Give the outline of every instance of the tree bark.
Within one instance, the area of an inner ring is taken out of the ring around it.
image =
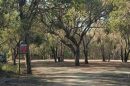
[[[84,51],[83,49],[85,58],[85,64],[88,64],[88,44],[89,43],[85,44],[85,39],[83,39],[83,43]]]
[[[103,58],[102,61],[105,62],[106,62],[105,56],[103,52],[102,57]]]
[[[104,62],[106,62],[105,53],[104,49],[104,45],[102,45],[101,48],[102,60]]]
[[[62,42],[61,43],[61,50],[60,50],[61,62],[64,62],[64,51],[63,53],[64,49]]]
[[[127,62],[129,57],[130,50],[127,51],[126,49],[125,52],[124,62]]]
[[[75,53],[75,66],[80,66],[80,61],[79,63],[80,55],[80,51],[79,46],[78,46]]]
[[[88,61],[88,51],[86,49],[85,56],[85,64],[86,64],[90,63]]]
[[[13,65],[16,65],[16,59],[17,53],[15,52],[17,52],[15,48],[13,50]]]
[[[27,49],[26,58],[26,64],[27,70],[27,74],[32,74],[31,66],[31,62],[29,50],[29,37],[28,36],[30,35],[26,34],[25,35],[25,41],[27,45]]]
[[[52,54],[53,59],[54,58],[55,63],[57,63],[57,50],[53,45],[51,48]]]
[[[108,62],[110,62],[111,58],[111,53],[109,53],[108,58]]]
[[[124,62],[124,55],[122,45],[121,48],[121,56],[120,54],[122,62]]]

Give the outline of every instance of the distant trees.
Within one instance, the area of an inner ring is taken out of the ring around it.
[[[120,44],[121,48],[121,56],[122,62],[127,62],[129,56],[130,50],[130,37],[129,33],[130,35],[130,31],[129,27],[130,29],[130,22],[129,24],[130,17],[129,19],[130,15],[129,16],[130,12],[130,8],[129,6],[130,4],[128,0],[123,1],[125,0],[119,0],[121,1],[117,3],[116,1],[115,3],[113,2],[115,5],[115,11],[114,9],[110,15],[109,22],[109,27],[117,31],[119,31],[122,39]]]

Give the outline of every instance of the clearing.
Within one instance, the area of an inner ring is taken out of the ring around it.
[[[75,67],[74,65],[74,61],[72,60],[65,60],[65,62],[63,63],[54,63],[53,60],[45,60],[47,61],[39,60],[32,60],[32,68],[33,74],[31,75],[26,75],[15,78],[1,78],[0,81],[0,86],[130,86],[130,63],[123,63],[119,61],[103,62],[102,62],[99,60],[94,61],[92,60],[89,61],[89,64],[84,64],[82,59],[81,61],[81,65],[79,67]]]

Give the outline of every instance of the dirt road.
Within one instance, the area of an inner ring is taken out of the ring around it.
[[[63,63],[55,63],[52,61],[33,60],[32,63],[32,67],[33,75],[29,75],[25,77],[16,78],[9,80],[5,81],[5,83],[2,83],[0,86],[130,86],[130,63],[122,63],[118,61],[118,62],[113,61],[109,63],[107,62],[104,63],[100,61],[90,61],[90,63],[86,65],[81,62],[81,66],[79,67],[75,67],[73,61],[71,60],[67,60]]]

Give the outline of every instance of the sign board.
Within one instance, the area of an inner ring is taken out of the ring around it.
[[[27,49],[27,44],[20,44],[20,53],[25,54],[28,52]]]

